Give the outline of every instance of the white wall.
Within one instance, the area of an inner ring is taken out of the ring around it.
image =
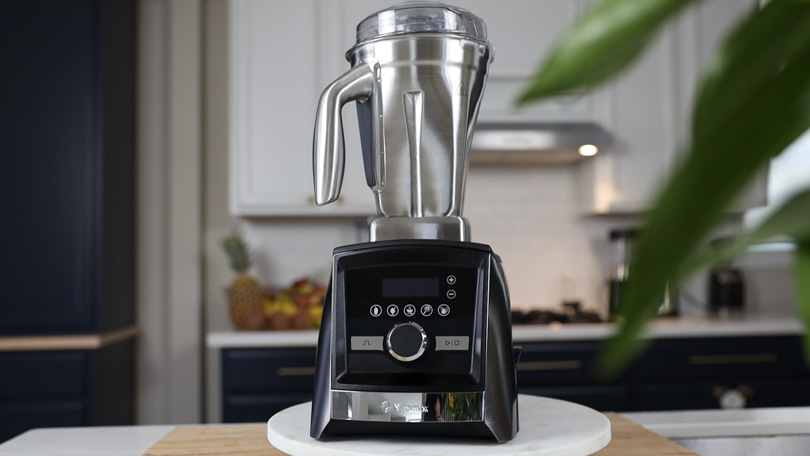
[[[578,298],[586,308],[604,309],[604,274],[608,265],[600,257],[608,240],[596,229],[590,233],[591,223],[579,213],[577,202],[576,168],[570,167],[515,167],[511,168],[473,168],[469,174],[465,212],[471,223],[473,240],[491,245],[502,258],[514,308],[526,309],[543,308],[561,310],[562,298]]]
[[[142,0],[138,4],[138,143],[137,292],[138,321],[143,329],[143,336],[139,339],[138,366],[137,421],[143,424],[199,422],[202,416],[201,361],[202,322],[200,260],[201,167],[202,143],[200,128],[201,112],[201,1]]]
[[[468,176],[467,193],[464,215],[471,221],[472,241],[490,244],[502,258],[514,307],[522,309],[548,308],[560,310],[564,283],[573,284],[573,292],[586,308],[603,311],[608,258],[607,233],[610,227],[632,224],[628,219],[588,218],[578,213],[576,202],[576,167],[518,167],[513,168],[473,168]],[[365,233],[362,220],[331,218],[263,218],[243,220],[240,225],[255,249],[255,274],[263,284],[281,287],[303,276],[312,276],[327,280],[333,247],[358,242]],[[206,229],[207,245],[211,249],[206,253],[208,329],[223,330],[229,328],[225,290],[234,275],[227,268],[226,256],[215,240],[228,232],[222,229]],[[213,176],[208,169],[208,191],[227,193],[222,177]],[[227,227],[226,200],[220,196],[216,197],[220,220],[210,226]],[[210,150],[208,160],[225,160],[225,154]],[[213,213],[212,200],[208,200],[208,221]],[[220,184],[215,190],[210,184],[215,180]]]

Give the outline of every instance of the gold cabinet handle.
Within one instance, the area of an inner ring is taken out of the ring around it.
[[[553,371],[576,370],[580,369],[582,366],[582,362],[578,360],[563,360],[559,361],[522,362],[518,364],[517,371],[524,372],[547,371]]]
[[[282,367],[277,369],[277,375],[281,377],[306,376],[311,376],[315,374],[315,369],[314,365],[309,367]]]
[[[778,361],[778,355],[770,353],[765,353],[761,354],[724,355],[694,355],[687,358],[690,365],[719,365],[742,364],[772,364]]]

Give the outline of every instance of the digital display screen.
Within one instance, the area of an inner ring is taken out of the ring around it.
[[[382,281],[382,297],[390,298],[397,297],[435,297],[439,296],[439,280],[436,278],[384,278]]]

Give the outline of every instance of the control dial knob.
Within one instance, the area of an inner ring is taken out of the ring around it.
[[[428,345],[428,339],[427,335],[422,327],[416,323],[411,322],[396,324],[388,333],[385,340],[388,352],[396,359],[405,362],[410,362],[415,360],[422,356],[426,350]]]

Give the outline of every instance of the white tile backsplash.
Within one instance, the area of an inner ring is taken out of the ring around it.
[[[587,221],[577,212],[574,169],[570,167],[541,168],[537,167],[512,168],[472,168],[468,176],[464,215],[471,221],[472,241],[490,244],[503,260],[514,308],[557,308],[562,298],[562,284],[564,280],[574,283],[576,296],[589,308],[601,308],[604,289],[602,275],[606,268],[593,245]],[[305,218],[295,219],[267,218],[243,220],[242,226],[256,253],[254,272],[264,285],[283,286],[303,276],[323,276],[327,275],[333,247],[357,242],[360,238],[358,220],[337,218]],[[606,235],[599,234],[606,244]]]
[[[472,226],[472,241],[490,244],[502,258],[514,307],[522,309],[545,308],[559,308],[563,297],[579,298],[585,307],[595,309],[603,308],[603,273],[606,269],[597,249],[592,248],[593,243],[587,227],[588,223],[578,210],[574,167],[511,167],[507,168],[472,168],[468,177],[465,214]],[[571,289],[563,284],[573,284],[573,291],[567,291]],[[572,293],[576,296],[562,296]]]
[[[608,233],[611,228],[634,226],[635,218],[626,216],[590,216],[580,213],[577,201],[577,167],[552,167],[472,168],[468,175],[464,214],[470,221],[472,241],[491,245],[502,258],[513,306],[517,309],[560,309],[563,298],[578,298],[586,309],[606,312],[606,284],[610,254]],[[301,277],[316,277],[327,281],[333,247],[360,242],[364,236],[357,227],[362,225],[361,219],[312,217],[308,218],[266,218],[244,219],[239,222],[255,251],[254,273],[265,286],[282,287]],[[753,312],[792,311],[795,301],[789,268],[789,258],[779,258],[766,264],[748,261],[744,266],[748,275],[749,309]],[[208,318],[214,329],[227,327],[225,293],[218,294],[208,308],[218,310]],[[705,300],[705,281],[698,277],[688,286],[698,302]],[[704,312],[701,304],[682,303],[686,315],[698,315]],[[232,278],[232,272],[216,278],[224,289]],[[226,271],[223,258],[219,271]]]
[[[299,219],[252,219],[244,222],[245,234],[256,250],[256,259],[253,272],[261,279],[262,283],[275,287],[283,287],[302,277],[315,277],[328,279],[328,273],[331,263],[331,254],[334,247],[358,242],[358,233],[355,221],[350,219],[336,219],[303,218]]]

